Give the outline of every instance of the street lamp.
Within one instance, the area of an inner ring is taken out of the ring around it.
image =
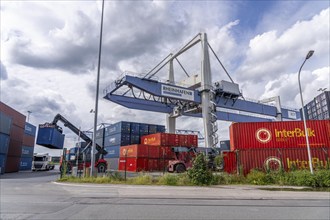
[[[314,51],[312,50],[310,50],[307,55],[299,70],[298,77],[299,88],[301,100],[302,107],[302,111],[304,126],[306,142],[308,154],[309,164],[309,166],[311,174],[313,174],[313,170],[312,163],[311,155],[309,142],[308,133],[306,122],[305,114],[304,110],[304,106],[302,93],[300,79],[300,74],[303,66],[307,60],[308,59],[313,55]]]
[[[26,112],[28,113],[27,122],[29,122],[30,114],[33,112],[29,110]]]

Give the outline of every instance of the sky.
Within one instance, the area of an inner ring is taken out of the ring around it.
[[[314,55],[306,63],[301,73],[301,82],[305,103],[310,101],[319,93],[318,88],[330,88],[330,0],[296,1],[174,1],[109,1],[105,0],[102,53],[100,79],[98,123],[114,123],[122,120],[166,125],[165,114],[148,112],[124,108],[104,99],[104,89],[125,72],[136,73],[146,73],[170,53],[178,50],[200,32],[206,32],[210,44],[234,80],[240,87],[244,96],[256,100],[277,96],[281,97],[282,105],[297,109],[301,107],[297,75],[299,69],[309,50],[315,50]],[[25,115],[30,111],[29,122],[35,125],[51,122],[56,114],[60,113],[75,125],[83,130],[93,129],[94,114],[89,111],[95,108],[96,85],[102,1],[86,1],[17,1],[1,0],[1,51],[0,100]],[[200,65],[199,48],[194,46],[198,49],[193,49],[180,57],[180,61],[190,74],[199,74]],[[177,121],[177,129],[203,130],[202,119],[179,117]],[[221,80],[229,80],[214,57],[210,55],[213,82]],[[218,121],[220,141],[229,138],[228,128],[231,122]],[[78,141],[78,137],[65,128],[65,147],[70,148]],[[60,151],[50,150],[37,145],[34,152],[49,152],[57,157]],[[175,72],[175,80],[182,80],[186,76],[181,72]],[[159,78],[166,78],[166,73],[161,71]]]

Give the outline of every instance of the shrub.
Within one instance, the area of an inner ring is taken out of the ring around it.
[[[319,187],[330,187],[330,170],[329,170],[323,169],[325,170],[320,170],[316,171],[314,175],[315,181],[316,186]]]
[[[167,174],[169,173],[165,174],[166,175],[162,176],[158,179],[158,183],[162,185],[177,185],[178,181],[179,178],[176,176],[172,174]]]
[[[151,185],[153,181],[152,176],[144,174],[133,178],[129,178],[127,182],[128,183],[138,185]]]
[[[314,177],[309,171],[305,170],[296,170],[298,171],[288,172],[286,175],[286,183],[287,185],[304,186],[312,186],[312,187],[316,186],[316,182]]]
[[[208,169],[208,165],[204,155],[202,154],[198,154],[195,159],[194,159],[192,168],[188,170],[188,176],[193,184],[198,185],[210,185],[212,181],[213,176],[211,171]]]

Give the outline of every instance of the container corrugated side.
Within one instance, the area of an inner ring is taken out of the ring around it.
[[[124,171],[126,165],[126,171],[133,172],[137,172],[146,171],[150,170],[148,168],[148,159],[146,158],[127,158],[121,157],[119,160],[119,170]]]
[[[5,154],[0,154],[0,174],[3,174],[5,171],[6,163],[7,155]]]
[[[36,135],[36,126],[33,125],[27,122],[26,121],[25,126],[24,133],[31,136],[35,137]]]
[[[151,145],[156,146],[179,146],[179,137],[177,134],[163,133],[155,133],[157,134],[153,134],[142,136],[141,139],[141,144]]]
[[[103,139],[105,130],[105,128],[101,128],[97,130],[96,133],[96,139]]]
[[[108,165],[107,170],[112,170],[117,171],[119,166],[119,158],[105,158],[105,161],[106,159]]]
[[[22,143],[23,139],[24,133],[24,128],[22,128],[14,124],[11,127],[10,135],[10,139],[16,140],[17,141],[21,141]]]
[[[44,125],[39,125],[39,131],[38,129],[37,139],[36,143],[39,145],[44,146],[48,148],[55,149],[63,149],[64,141],[64,134],[63,134],[54,127],[44,127]]]
[[[131,129],[131,134],[134,134],[139,135],[140,133],[140,124],[138,123],[132,122],[130,123]]]
[[[8,116],[12,118],[12,124],[13,124],[20,127],[24,129],[26,118],[26,116],[20,113],[16,110],[12,108],[0,101],[0,112],[2,112]]]
[[[237,164],[236,153],[231,151],[224,151],[222,152],[223,158],[223,171],[224,171],[230,174],[237,173]]]
[[[21,171],[30,170],[32,169],[32,159],[33,161],[32,157],[28,158],[30,157],[23,157],[22,159],[21,157],[20,164],[19,170]]]
[[[157,125],[151,125],[149,124],[148,130],[148,134],[152,134],[159,133],[161,132],[157,132]]]
[[[108,153],[103,157],[108,158],[119,158],[120,152],[120,145],[115,146],[105,147],[105,149]]]
[[[170,146],[159,146],[159,158],[170,159],[174,159],[174,152],[172,151],[172,147]]]
[[[105,127],[104,134],[105,137],[111,135],[115,134],[120,133],[130,134],[131,132],[131,124],[130,122],[120,121],[122,122],[118,122],[107,127]]]
[[[10,136],[6,134],[0,133],[0,154],[7,154],[8,152],[9,144],[10,140]]]
[[[160,169],[159,159],[150,159],[149,157],[148,162],[148,171],[150,172],[159,171]]]
[[[161,125],[157,125],[157,132],[155,133],[165,133],[166,129],[165,126]]]
[[[9,146],[7,154],[10,156],[19,157],[21,156],[22,148],[22,142],[20,141],[18,141],[10,139],[9,144]]]
[[[32,136],[25,134],[23,136],[23,145],[33,147],[35,142],[35,136]]]
[[[28,157],[32,158],[33,156],[34,151],[34,147],[26,146],[22,146],[22,151],[21,155],[22,159],[24,157]]]
[[[286,121],[284,122],[265,122],[243,123],[233,123],[230,127],[230,140],[231,150],[239,149],[260,148],[288,148],[299,147],[306,148],[306,142],[304,130],[304,126],[302,121]],[[330,146],[330,120],[311,120],[307,122],[309,141],[311,147],[326,147]]]
[[[307,149],[303,148],[267,148],[259,148],[257,149],[246,149],[238,150],[237,155],[238,165],[243,167],[244,173],[245,174],[249,173],[251,169],[272,170],[279,170],[281,166],[285,170],[309,169],[309,163]],[[330,148],[311,148],[312,166],[314,168],[326,168],[329,158],[330,152]]]
[[[105,136],[104,139],[104,145],[105,147],[121,145],[121,146],[130,145],[130,134],[122,133],[119,133],[108,136]]]
[[[9,156],[8,154],[6,161],[5,169],[5,173],[18,172],[19,170],[20,162],[20,158],[21,160],[20,156],[16,157],[17,156]]]
[[[149,133],[149,125],[148,124],[140,123],[139,124],[139,135],[141,136],[150,134]]]
[[[12,123],[12,118],[1,112],[0,113],[0,133],[6,134],[9,135],[10,133],[10,131]]]
[[[149,151],[148,145],[137,145],[137,144],[135,145],[121,146],[120,149],[120,157],[125,157],[126,154],[127,156],[128,157],[136,157],[134,158],[141,157],[148,157]]]
[[[133,144],[140,144],[140,135],[132,134],[130,136],[130,142],[131,146]]]

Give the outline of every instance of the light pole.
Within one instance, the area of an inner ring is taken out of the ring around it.
[[[97,125],[98,109],[98,105],[99,89],[100,73],[101,55],[102,43],[103,25],[104,6],[104,0],[102,0],[102,9],[101,18],[100,37],[99,45],[98,64],[97,78],[96,93],[95,105],[94,116],[94,123],[93,140],[91,152],[91,176],[93,176],[95,172],[94,168],[95,164],[95,160],[96,138]]]
[[[302,111],[304,126],[306,142],[308,154],[309,164],[309,166],[311,174],[313,174],[313,170],[312,163],[311,155],[309,142],[308,133],[306,122],[305,114],[304,110],[304,106],[302,93],[300,79],[300,74],[303,66],[307,60],[308,59],[313,55],[314,51],[312,50],[310,51],[309,51],[306,57],[299,70],[298,77],[299,88],[301,100],[302,107]]]
[[[29,122],[30,114],[33,112],[29,110],[26,112],[28,113],[27,122]]]

